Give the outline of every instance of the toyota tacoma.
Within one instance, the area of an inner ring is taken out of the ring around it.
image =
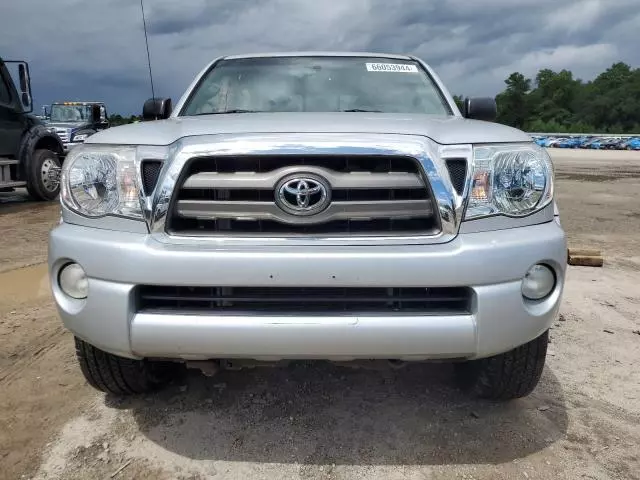
[[[417,361],[451,361],[463,387],[481,397],[505,400],[525,396],[535,388],[544,366],[549,329],[558,312],[565,278],[566,242],[554,199],[553,165],[547,152],[522,131],[495,123],[496,105],[492,98],[467,98],[461,110],[431,67],[413,56],[358,53],[282,53],[219,57],[200,72],[173,109],[170,99],[153,98],[144,103],[143,122],[98,132],[68,153],[61,176],[62,219],[49,236],[49,270],[52,289],[63,324],[74,334],[79,365],[88,382],[99,390],[123,395],[148,391],[168,382],[177,364],[200,368],[207,374],[226,367],[309,359],[340,361],[389,360],[394,365]]]

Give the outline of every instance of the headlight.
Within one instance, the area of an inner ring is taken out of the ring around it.
[[[73,148],[64,163],[62,174],[62,189],[61,198],[63,203],[70,209],[80,214],[90,217],[98,217],[108,215],[117,215],[132,218],[142,218],[141,204],[139,194],[140,190],[135,167],[136,151],[135,147],[126,147],[100,146],[86,144]]]
[[[87,134],[77,134],[73,136],[72,141],[75,142],[85,141],[86,139],[89,135]]]
[[[465,216],[466,220],[491,215],[524,216],[534,212],[549,204],[553,197],[553,167],[549,156],[545,149],[534,144],[512,145],[480,146],[474,147],[474,165],[470,197]]]

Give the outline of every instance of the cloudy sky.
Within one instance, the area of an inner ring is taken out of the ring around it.
[[[625,61],[635,67],[640,66],[638,35],[640,24],[640,0],[144,0],[156,94],[177,99],[203,66],[217,56],[236,53],[299,50],[350,50],[417,54],[433,66],[453,93],[469,95],[494,95],[502,89],[504,79],[515,70],[533,76],[540,68],[571,69],[579,78],[590,79],[616,61]],[[81,1],[77,0],[5,0],[0,10],[0,56],[9,59],[27,59],[30,63],[35,101],[38,106],[56,100],[102,100],[108,103],[110,113],[139,114],[143,102],[150,94],[142,21],[138,0]]]

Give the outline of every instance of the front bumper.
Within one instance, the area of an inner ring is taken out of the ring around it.
[[[198,246],[159,242],[154,236],[90,228],[62,223],[50,233],[49,268],[53,293],[64,325],[79,337],[101,349],[121,356],[185,359],[230,358],[274,359],[289,358],[351,359],[356,358],[388,358],[410,360],[437,358],[480,358],[503,352],[530,341],[549,328],[557,314],[562,294],[566,261],[566,242],[564,232],[555,220],[538,225],[488,232],[459,234],[452,242],[432,245],[355,246],[285,247],[234,247]],[[376,315],[322,316],[259,315],[213,315],[140,313],[136,310],[135,287],[141,284],[198,286],[439,287],[469,286],[475,291],[472,312],[466,315]],[[537,302],[525,300],[521,294],[521,280],[529,268],[536,263],[545,263],[554,269],[557,279],[555,290],[544,300]],[[57,280],[60,268],[70,262],[78,262],[89,276],[89,294],[86,300],[73,300],[63,294]]]

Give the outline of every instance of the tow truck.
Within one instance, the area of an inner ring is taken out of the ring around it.
[[[59,192],[59,177],[64,154],[64,147],[60,138],[46,126],[44,122],[31,113],[33,109],[28,63],[20,60],[4,60],[0,57],[0,191],[5,192],[24,187],[34,199],[43,201],[56,199]],[[19,80],[19,91],[15,84],[8,67],[17,67]]]
[[[75,146],[83,143],[90,136],[110,126],[108,119],[106,106],[103,102],[95,101],[64,101],[64,102],[53,102],[45,112],[48,127],[50,131],[57,134],[61,138],[65,153]]]

